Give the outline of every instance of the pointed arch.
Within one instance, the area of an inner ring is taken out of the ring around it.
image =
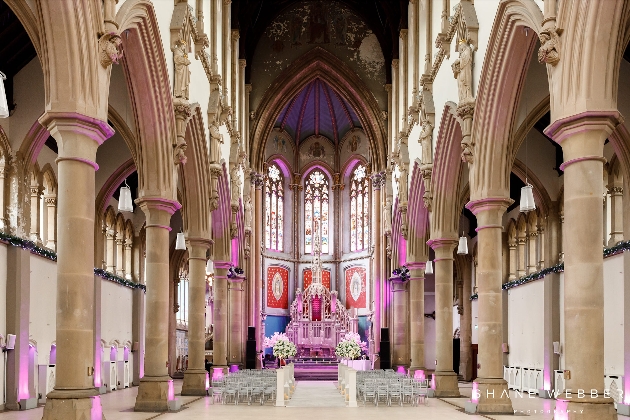
[[[462,131],[456,115],[456,104],[447,101],[444,108],[436,143],[431,182],[433,197],[431,225],[431,239],[446,238],[456,239],[461,210],[457,199],[462,171],[461,150]]]
[[[420,162],[415,160],[411,174],[410,189],[408,200],[407,220],[408,226],[407,259],[408,262],[422,262],[427,260],[429,254],[428,247],[426,243],[429,239],[430,231],[429,221],[430,219],[428,209],[424,206],[423,197],[425,191]]]
[[[517,159],[515,159],[513,164],[512,171],[516,176],[524,182],[527,180],[533,187],[533,192],[536,205],[541,209],[543,215],[547,216],[549,214],[551,199],[544,185],[536,175],[532,169],[527,169],[524,163]]]
[[[114,210],[112,206],[108,206],[106,210],[105,211],[105,215],[104,219],[106,224],[106,227],[111,230],[115,229],[116,225],[116,213]]]
[[[205,177],[210,173],[208,143],[206,139],[201,107],[196,103],[191,105],[192,116],[187,125],[186,136],[188,158],[185,165],[181,165],[180,170],[184,173],[181,177],[182,187],[182,214],[185,232],[189,238],[200,238],[209,240],[211,235],[210,186]]]
[[[45,190],[47,194],[52,194],[50,195],[56,194],[57,190],[57,181],[55,173],[52,167],[49,163],[46,163],[41,171],[42,181],[42,185]]]
[[[136,138],[141,140],[136,143],[135,153],[137,157],[136,165],[139,177],[139,197],[163,197],[175,200],[173,147],[176,143],[176,135],[174,109],[165,55],[163,50],[157,18],[153,4],[148,0],[127,0],[117,13],[116,17],[121,33],[125,33],[122,40],[125,53],[122,60],[136,123]]]
[[[382,117],[382,113],[373,95],[363,82],[346,64],[329,52],[321,48],[317,47],[300,57],[281,73],[267,90],[261,101],[253,126],[252,135],[250,139],[250,162],[258,167],[262,166],[266,142],[260,139],[267,139],[286,102],[292,98],[308,84],[318,78],[324,81],[333,88],[335,94],[339,95],[355,109],[371,148],[374,168],[379,169],[384,169],[386,162],[386,128]]]
[[[533,0],[510,0],[500,2],[491,33],[481,73],[472,128],[472,141],[474,145],[474,163],[470,166],[471,196],[472,201],[487,197],[509,197],[509,175],[511,168],[508,152],[519,99],[530,60],[537,41],[535,34],[540,33],[543,14]],[[525,34],[523,27],[531,28],[533,33]]]

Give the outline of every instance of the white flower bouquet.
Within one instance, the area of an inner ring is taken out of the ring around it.
[[[287,359],[296,355],[297,351],[295,344],[288,340],[285,335],[285,338],[277,339],[273,345],[273,355],[280,359]]]
[[[343,340],[339,342],[335,350],[335,354],[342,359],[354,360],[359,358],[361,355],[361,347],[356,341],[352,340],[348,340],[344,338]]]

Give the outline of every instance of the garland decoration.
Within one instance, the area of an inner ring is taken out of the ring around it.
[[[32,241],[8,234],[4,232],[0,232],[0,241],[8,244],[9,245],[19,247],[41,257],[48,259],[57,262],[57,254],[52,250],[38,246]],[[117,283],[120,285],[134,289],[142,289],[146,294],[146,286],[142,284],[139,284],[115,275],[100,268],[94,268],[94,274],[106,280]]]
[[[553,273],[559,273],[564,272],[564,263],[559,263],[559,264],[549,267],[512,281],[503,284],[501,289],[506,290],[526,284],[543,278],[547,275]],[[626,241],[622,241],[614,246],[603,249],[603,258],[608,258],[619,254],[626,251],[630,250],[630,240]],[[470,298],[470,300],[475,300],[479,297],[477,294],[473,294]]]
[[[402,266],[397,268],[392,271],[393,277],[391,278],[396,278],[396,277],[400,278],[403,282],[408,280],[410,276],[409,268],[405,265]]]
[[[239,267],[231,266],[228,270],[227,277],[229,278],[233,278],[242,276],[244,272],[244,270]]]

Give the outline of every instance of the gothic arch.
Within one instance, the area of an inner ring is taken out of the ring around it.
[[[429,211],[424,205],[423,198],[425,190],[422,176],[421,165],[417,160],[413,166],[410,183],[410,191],[408,201],[407,219],[408,227],[407,261],[412,262],[420,262],[425,261],[428,257],[428,248],[426,243],[429,238],[430,231],[429,224]]]
[[[457,235],[461,210],[457,199],[462,171],[461,153],[462,149],[461,145],[462,135],[461,128],[456,116],[456,104],[448,101],[444,108],[436,143],[431,182],[432,186],[433,198],[431,224],[431,239],[446,238],[456,239]]]
[[[250,160],[253,165],[260,166],[264,160],[264,153],[266,142],[277,118],[287,100],[293,97],[310,82],[317,78],[324,80],[357,111],[358,118],[369,142],[372,152],[374,168],[384,168],[386,161],[386,128],[382,117],[382,113],[373,95],[358,76],[344,63],[332,54],[324,49],[317,47],[300,57],[281,73],[267,90],[261,102],[254,121],[251,139],[249,139],[251,147]]]
[[[97,214],[100,214],[108,204],[116,189],[121,185],[123,181],[136,171],[136,167],[132,159],[128,159],[114,171],[100,189],[96,198],[96,205],[95,207]]]
[[[230,233],[231,217],[231,212],[230,193],[226,167],[224,162],[222,168],[223,175],[218,178],[218,185],[219,205],[217,209],[213,211],[211,220],[213,247],[213,260],[217,261],[228,262],[231,260],[231,237]]]
[[[210,207],[210,186],[205,178],[210,173],[209,162],[209,155],[200,104],[191,104],[192,116],[188,123],[185,136],[188,147],[188,158],[186,164],[179,167],[183,174],[181,177],[182,187],[182,214],[184,226],[184,230],[189,238],[197,238],[210,239],[211,212]]]
[[[535,35],[541,31],[542,13],[533,0],[508,0],[500,3],[490,36],[481,74],[475,108],[472,130],[472,141],[474,145],[474,162],[470,167],[471,201],[486,197],[509,197],[509,175],[511,168],[508,154],[518,102],[528,67],[537,39]],[[527,37],[523,30],[526,26],[533,30]]]
[[[534,187],[533,192],[536,204],[542,211],[545,216],[549,214],[551,199],[546,189],[543,184],[531,169],[526,170],[525,164],[519,160],[515,158],[512,169],[512,172],[524,182],[526,179]]]
[[[52,166],[47,162],[41,170],[41,177],[42,185],[46,190],[48,194],[56,194],[57,190],[57,182],[55,173],[52,168]]]
[[[280,168],[282,172],[284,177],[289,180],[291,179],[293,173],[292,166],[288,161],[284,155],[278,154],[274,154],[267,159],[266,162],[267,165],[277,164]]]
[[[173,147],[176,143],[175,115],[165,56],[162,46],[157,18],[152,2],[145,0],[127,0],[117,13],[116,20],[119,24],[125,53],[122,60],[136,123],[136,137],[142,140],[136,143],[135,153],[137,157],[136,165],[139,177],[139,197],[163,197],[175,200],[176,188],[172,169],[174,164]]]

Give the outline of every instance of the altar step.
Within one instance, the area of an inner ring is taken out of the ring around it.
[[[336,381],[338,377],[338,362],[332,362],[326,363],[318,362],[303,362],[294,364],[294,375],[296,380],[319,380]]]

